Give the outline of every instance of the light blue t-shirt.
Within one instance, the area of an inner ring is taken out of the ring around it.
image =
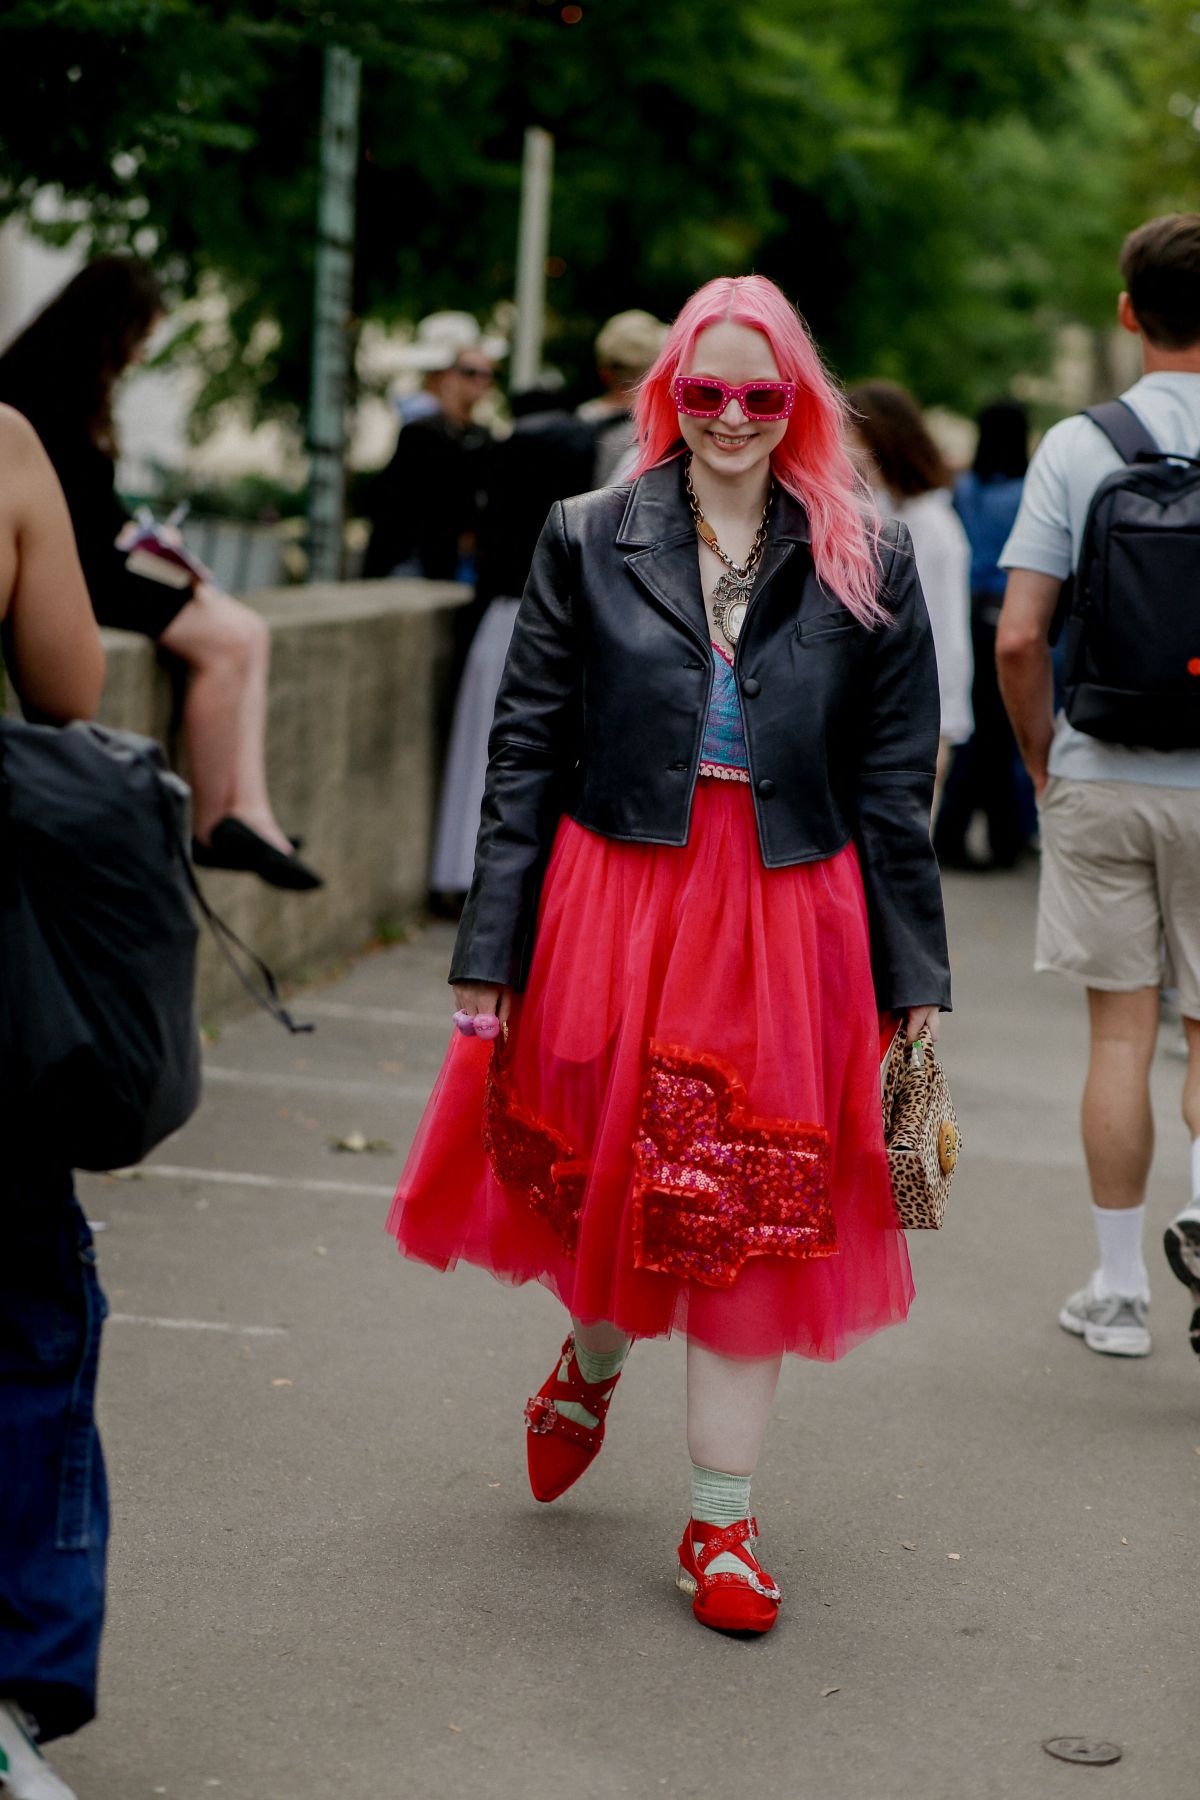
[[[1046,433],[1029,467],[1017,519],[1000,558],[1000,567],[1031,570],[1064,579],[1077,567],[1086,516],[1097,485],[1122,465],[1122,460],[1101,429],[1079,414],[1059,422]],[[1076,731],[1060,712],[1048,763],[1050,775],[1079,779],[1129,781],[1161,786],[1200,788],[1200,749],[1165,751],[1109,743]],[[1139,416],[1161,450],[1200,455],[1200,373],[1162,371],[1146,375],[1121,397]]]

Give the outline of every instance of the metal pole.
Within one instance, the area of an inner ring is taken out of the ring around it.
[[[530,126],[525,133],[518,238],[515,333],[512,352],[510,381],[514,392],[535,385],[540,372],[544,329],[545,295],[545,265],[547,257],[554,146],[551,134],[539,127]]]
[[[342,571],[349,323],[351,318],[360,78],[360,60],[339,46],[328,46],[325,53],[320,156],[320,182],[315,279],[312,377],[309,422],[310,472],[308,498],[309,581],[338,580]]]

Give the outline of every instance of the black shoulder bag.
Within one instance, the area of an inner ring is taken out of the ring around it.
[[[81,722],[56,729],[0,716],[0,1126],[3,1155],[99,1171],[134,1164],[189,1118],[200,1098],[200,1049],[194,997],[197,934],[193,897],[217,932],[234,939],[198,893],[187,854],[189,794],[186,785],[169,771],[161,748],[150,739]],[[233,964],[249,991],[291,1030],[299,1029],[281,1006],[269,971],[254,957],[267,986],[266,999]]]

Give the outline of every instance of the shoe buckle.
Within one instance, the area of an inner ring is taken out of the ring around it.
[[[553,1431],[558,1417],[557,1407],[553,1399],[546,1396],[538,1395],[530,1398],[526,1404],[524,1416],[527,1427],[534,1435],[545,1435]]]

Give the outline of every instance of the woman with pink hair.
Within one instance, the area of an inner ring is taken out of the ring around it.
[[[402,1252],[444,1269],[462,1257],[511,1282],[542,1281],[571,1313],[571,1333],[526,1412],[528,1474],[537,1500],[557,1500],[593,1462],[631,1341],[685,1331],[692,1503],[678,1552],[678,1581],[705,1626],[761,1634],[775,1624],[780,1592],[757,1558],[749,1492],[784,1352],[830,1360],[908,1312],[913,1287],[890,1187],[879,1101],[879,1012],[906,1016],[910,1036],[933,1036],[950,992],[940,891],[928,828],[938,737],[937,675],[929,626],[904,526],[880,526],[844,449],[845,409],[800,318],[774,284],[755,276],[709,282],[684,307],[639,392],[639,463],[633,481],[555,505],[538,544],[497,703],[476,867],[452,962],[456,1028],[388,1219]]]

